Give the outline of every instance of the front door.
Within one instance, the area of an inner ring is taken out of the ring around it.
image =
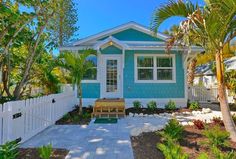
[[[101,97],[104,98],[122,98],[122,89],[122,79],[123,71],[121,63],[122,56],[120,55],[102,55],[102,70],[101,92]]]

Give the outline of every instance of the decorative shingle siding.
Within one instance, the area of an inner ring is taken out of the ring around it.
[[[135,83],[134,80],[134,54],[155,54],[159,53],[161,54],[165,54],[165,52],[163,51],[126,51],[125,56],[124,82],[125,81],[123,85],[124,89],[124,98],[184,98],[184,91],[185,93],[184,84],[184,71],[182,63],[182,57],[181,53],[175,52],[171,52],[176,55],[176,83]]]
[[[155,37],[139,31],[134,29],[128,29],[123,31],[122,31],[112,35],[110,35],[119,40],[126,41],[164,41]],[[103,40],[109,37],[106,37],[98,40]]]
[[[101,53],[104,54],[122,54],[122,50],[114,46],[109,46],[106,48],[101,50]]]

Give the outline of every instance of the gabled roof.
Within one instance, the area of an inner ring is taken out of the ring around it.
[[[147,34],[152,36],[155,34],[151,30],[135,22],[130,22],[119,26],[102,32],[88,37],[80,40],[78,41],[73,43],[73,46],[77,46],[87,42],[100,39],[105,37],[110,36],[113,34],[123,31],[127,29],[134,29]],[[157,38],[158,38],[165,41],[169,38],[167,35],[161,33],[157,33]]]
[[[96,50],[97,50],[103,46],[109,43],[110,42],[111,42],[115,43],[118,47],[126,49],[130,48],[129,47],[128,45],[115,38],[111,36],[110,37],[104,40],[103,40],[95,45],[94,48]]]

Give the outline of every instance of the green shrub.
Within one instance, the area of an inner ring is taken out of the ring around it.
[[[196,110],[200,109],[200,106],[198,102],[194,102],[190,103],[189,109],[192,110]]]
[[[52,145],[51,144],[43,146],[38,149],[40,157],[40,158],[45,159],[50,159],[50,157],[52,153]]]
[[[157,148],[161,151],[162,151],[162,152],[165,157],[165,159],[187,159],[189,158],[187,154],[183,153],[181,148],[179,144],[171,139],[170,138],[163,143],[161,143],[157,144]]]
[[[208,129],[204,130],[203,135],[207,137],[208,140],[207,143],[209,146],[210,147],[215,147],[219,148],[220,147],[224,147],[228,145],[229,138],[230,134],[226,131],[221,129],[219,125],[216,125],[211,128],[206,128]]]
[[[178,120],[175,119],[171,119],[165,127],[163,131],[162,130],[161,135],[165,138],[171,138],[173,140],[178,141],[178,140],[182,139],[183,132],[184,128],[183,126],[179,124]]]
[[[82,115],[83,120],[84,119],[88,119],[91,118],[91,114],[87,112],[84,112]]]
[[[176,108],[176,103],[175,102],[170,100],[165,106],[165,109],[170,110],[175,110]]]
[[[235,159],[236,157],[236,155],[234,151],[226,152],[224,153],[221,151],[216,147],[212,147],[211,149],[215,159]]]
[[[137,100],[135,101],[133,101],[133,107],[136,109],[140,109],[141,107],[141,102]]]
[[[155,101],[151,101],[147,104],[147,108],[152,111],[154,111],[157,107],[157,103]]]
[[[19,142],[15,140],[16,141],[7,142],[3,145],[0,145],[0,159],[14,159],[16,158],[18,154],[18,150]]]
[[[199,159],[209,159],[209,157],[207,153],[202,153],[196,158]]]

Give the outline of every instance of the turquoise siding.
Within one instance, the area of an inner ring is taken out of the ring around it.
[[[85,98],[100,98],[100,84],[98,83],[83,83],[82,86],[82,97]]]
[[[122,50],[114,46],[110,46],[102,50],[101,51],[102,54],[122,54]]]
[[[128,29],[123,31],[122,31],[115,34],[111,35],[112,36],[119,40],[128,41],[164,41],[155,37],[142,32],[138,31],[134,29]],[[109,37],[106,37],[98,40],[103,40]]]
[[[175,52],[176,56],[176,83],[135,83],[134,80],[134,54],[140,53],[141,54],[146,54],[144,53],[150,54],[154,54],[158,52],[154,51],[126,51],[125,58],[124,80],[125,81],[123,85],[124,91],[124,98],[184,98],[184,71],[182,63],[182,55],[179,53]],[[163,54],[164,52],[159,51],[159,53]]]

